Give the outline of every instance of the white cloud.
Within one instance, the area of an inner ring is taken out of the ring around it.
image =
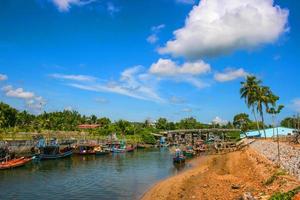
[[[178,82],[185,82],[190,84],[198,88],[203,88],[209,86],[209,84],[203,82],[203,81],[196,77],[200,75],[209,73],[211,70],[211,68],[209,64],[207,64],[201,60],[193,62],[187,62],[181,65],[179,65],[173,61],[169,59],[160,59],[155,63],[154,63],[150,66],[149,73],[163,79],[169,79]]]
[[[141,66],[134,66],[136,67],[129,68],[123,71],[118,81],[108,81],[104,83],[81,84],[77,84],[73,83],[67,84],[70,86],[81,89],[86,90],[98,92],[108,92],[115,93],[135,98],[143,100],[158,102],[164,102],[165,100],[158,95],[155,89],[155,80],[146,79],[140,78],[140,72],[142,68]]]
[[[243,49],[251,49],[263,44],[271,43],[277,40],[279,36],[287,30],[288,10],[282,9],[278,6],[273,6],[273,0],[201,0],[198,6],[194,6],[187,19],[183,28],[174,31],[175,38],[167,42],[165,46],[159,49],[159,52],[163,54],[168,53],[172,54],[174,56],[182,56],[195,59],[205,56],[215,56],[229,53],[236,50]]]
[[[7,97],[15,98],[24,100],[26,105],[30,110],[35,112],[37,111],[41,111],[41,110],[46,103],[46,102],[43,97],[39,96],[37,96],[32,92],[25,91],[23,88],[18,88],[14,89],[13,86],[9,85],[7,85],[2,88],[2,89]]]
[[[4,81],[8,79],[7,75],[3,74],[0,74],[0,81]]]
[[[82,75],[74,75],[58,74],[50,74],[49,76],[53,78],[65,80],[81,81],[95,81],[96,79],[96,78],[92,76]]]
[[[214,75],[214,78],[216,81],[223,82],[231,81],[236,79],[246,77],[248,74],[243,68],[235,69],[226,68],[224,72],[219,72]]]
[[[194,62],[187,62],[182,65],[178,65],[173,61],[169,59],[160,59],[155,63],[153,63],[150,67],[149,72],[156,75],[161,76],[169,76],[188,75],[197,75],[204,74],[210,72],[211,68],[209,64],[207,64],[201,60]]]
[[[6,96],[11,97],[13,97],[23,99],[31,99],[35,96],[33,92],[28,92],[23,90],[25,89],[21,88],[18,88],[14,89],[11,85],[8,85],[4,87],[1,89],[5,92]]]
[[[158,40],[158,38],[156,34],[150,34],[152,35],[148,36],[146,40],[148,40],[146,41],[152,44],[156,43]]]
[[[57,6],[58,10],[62,12],[68,12],[72,5],[81,6],[89,4],[95,1],[96,0],[52,0],[55,5]]]
[[[68,106],[64,108],[64,110],[69,111],[73,111],[74,110],[72,106]]]
[[[292,100],[291,108],[297,112],[300,112],[300,98],[295,98],[297,99]]]
[[[156,43],[159,39],[158,36],[157,36],[161,29],[163,29],[165,26],[165,24],[161,24],[157,26],[153,26],[151,29],[152,34],[149,36],[148,36],[146,40],[148,40],[146,41],[152,44]]]
[[[229,122],[228,121],[223,119],[218,116],[216,116],[212,121],[213,124],[225,125]]]
[[[195,0],[176,0],[176,2],[186,4],[195,4]]]

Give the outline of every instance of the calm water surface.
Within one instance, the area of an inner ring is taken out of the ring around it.
[[[107,155],[103,156],[74,156],[70,158],[29,164],[23,167],[11,170],[4,170],[0,171],[0,199],[20,199],[24,200],[35,199],[92,199],[99,199],[103,200],[108,199],[112,200],[116,199],[129,200],[139,199],[147,189],[156,182],[171,175],[177,174],[181,170],[174,166],[172,162],[172,156],[167,149],[154,149],[152,150],[139,150],[131,153]],[[186,165],[184,168],[190,167]]]

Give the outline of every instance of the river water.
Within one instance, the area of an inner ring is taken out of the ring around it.
[[[188,168],[188,165],[179,168],[173,165],[172,160],[172,154],[166,149],[153,149],[149,150],[137,150],[134,152],[101,156],[80,156],[74,155],[70,158],[32,163],[20,168],[0,171],[0,200],[11,199],[20,199],[24,200],[39,199],[45,200],[50,199],[60,200],[61,199],[74,199],[129,200],[139,199],[154,183],[169,176],[177,174],[181,170]]]

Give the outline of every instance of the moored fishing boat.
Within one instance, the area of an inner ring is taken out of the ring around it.
[[[188,158],[193,158],[191,157],[195,156],[196,153],[195,152],[193,149],[193,146],[189,145],[191,146],[187,146],[185,150],[183,151],[183,155]]]
[[[101,149],[99,145],[93,144],[80,144],[76,146],[74,152],[75,154],[84,155],[93,155],[97,153],[95,152],[101,151]]]
[[[175,163],[182,164],[180,163],[185,163],[185,157],[180,149],[176,149],[175,152],[175,154],[173,158],[173,162]]]
[[[0,162],[0,170],[9,169],[10,169],[23,166],[32,160],[32,158],[28,158],[22,157],[21,158],[11,159],[9,160],[7,157],[4,161]]]
[[[135,146],[131,145],[132,146],[126,147],[126,152],[132,152],[137,148]]]
[[[70,146],[64,147],[66,148],[61,149],[56,139],[52,140],[51,140],[49,145],[45,145],[45,143],[44,139],[41,139],[38,145],[40,152],[37,156],[40,160],[58,159],[62,158],[69,157],[73,154],[72,148]]]

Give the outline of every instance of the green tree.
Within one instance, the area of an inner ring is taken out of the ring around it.
[[[168,120],[165,118],[159,118],[156,123],[157,124],[155,124],[157,129],[162,130],[167,130],[168,128],[167,124],[168,126]]]
[[[247,76],[245,82],[241,82],[240,95],[241,98],[244,99],[247,106],[252,112],[254,116],[254,118],[256,122],[258,132],[260,133],[260,128],[256,113],[257,109],[256,108],[257,104],[257,100],[261,81],[259,80],[254,76]]]
[[[244,133],[249,130],[250,125],[251,121],[249,118],[249,115],[245,113],[241,113],[236,115],[235,115],[233,120],[233,124],[235,128],[241,129]]]

